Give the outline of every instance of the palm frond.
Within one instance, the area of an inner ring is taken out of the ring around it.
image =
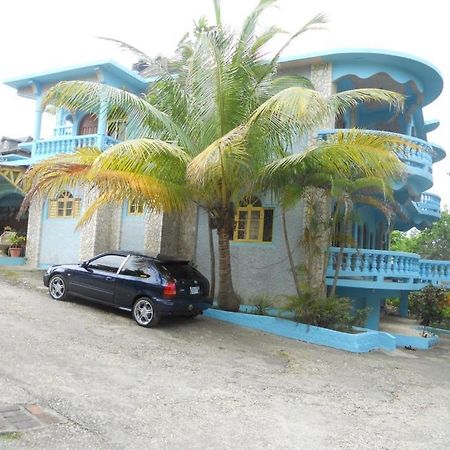
[[[110,120],[123,119],[124,114],[127,119],[127,126],[131,135],[137,137],[147,137],[151,131],[147,125],[149,116],[165,127],[171,138],[187,149],[191,149],[193,144],[189,137],[179,125],[173,122],[168,115],[160,111],[144,99],[124,90],[100,83],[84,81],[65,81],[57,84],[49,89],[43,101],[44,106],[51,104],[58,107],[64,107],[70,110],[77,110],[85,112],[98,114],[101,108],[106,106],[110,111]]]

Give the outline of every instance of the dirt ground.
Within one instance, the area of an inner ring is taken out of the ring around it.
[[[242,328],[204,317],[164,319],[159,328],[150,330],[137,326],[128,314],[78,301],[58,302],[51,300],[40,284],[40,273],[11,269],[0,270],[0,405],[37,404],[60,415],[63,422],[24,432],[0,436],[0,449],[338,449],[448,449],[450,440],[450,338],[442,338],[440,345],[428,351],[375,352],[359,355],[298,342]]]

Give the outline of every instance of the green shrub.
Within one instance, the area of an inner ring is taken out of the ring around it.
[[[399,311],[400,303],[400,299],[398,298],[387,298],[385,302],[385,306],[388,314],[389,313],[397,312]]]
[[[419,320],[419,323],[424,326],[424,332],[426,326],[434,326],[438,327],[447,322],[447,317],[449,305],[449,291],[443,288],[429,285],[419,291],[409,294],[409,308],[412,315]]]
[[[273,306],[272,302],[270,297],[264,295],[260,295],[258,296],[250,297],[249,302],[251,305],[255,306],[255,310],[252,314],[261,315],[267,315],[267,310]]]
[[[351,330],[353,326],[363,326],[367,318],[370,308],[361,309],[354,313],[350,299],[346,298],[328,297],[323,298],[316,295],[312,292],[306,292],[301,296],[291,296],[287,297],[287,304],[283,309],[290,311],[294,314],[294,320],[297,322],[332,329],[339,331],[347,331]]]

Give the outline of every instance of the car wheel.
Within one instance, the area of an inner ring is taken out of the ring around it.
[[[65,300],[68,296],[67,288],[67,284],[64,278],[60,275],[55,275],[50,278],[49,284],[49,292],[51,297],[56,300]]]
[[[160,317],[153,302],[150,298],[146,297],[140,297],[134,304],[132,311],[133,317],[136,322],[141,326],[146,327],[153,327],[157,325],[160,319]]]

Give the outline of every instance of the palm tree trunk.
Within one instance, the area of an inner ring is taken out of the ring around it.
[[[213,300],[214,299],[215,291],[215,281],[216,277],[215,260],[215,255],[213,237],[213,232],[210,224],[208,220],[209,247],[210,251],[210,296]]]
[[[219,308],[227,311],[231,311],[235,312],[239,311],[239,301],[234,291],[232,280],[231,267],[229,237],[229,230],[226,226],[222,226],[217,229],[219,245],[218,249],[219,251],[219,283],[218,304]]]
[[[336,293],[337,283],[339,277],[340,271],[342,264],[344,252],[344,246],[345,245],[341,244],[339,253],[338,254],[336,261],[335,273],[334,275],[333,284],[330,293],[330,297],[334,297]]]
[[[300,287],[296,269],[293,259],[292,251],[290,246],[287,229],[286,216],[286,212],[284,208],[282,210],[282,217],[283,231],[285,243],[291,271],[293,278],[297,294],[300,298],[301,294]]]

